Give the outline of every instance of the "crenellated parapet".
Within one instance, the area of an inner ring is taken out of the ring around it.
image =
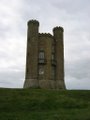
[[[39,33],[39,37],[48,37],[53,38],[53,36],[49,33]]]
[[[36,20],[32,20],[28,21],[27,25],[28,23],[28,25],[33,24],[38,25],[39,27],[39,22]]]
[[[58,31],[64,32],[64,31],[63,27],[59,26],[57,26],[53,28],[53,32]]]

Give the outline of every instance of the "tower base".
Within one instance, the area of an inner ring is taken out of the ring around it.
[[[39,83],[38,83],[37,79],[27,79],[25,80],[26,82],[24,84],[24,88],[38,88],[39,87]]]
[[[44,80],[30,79],[26,79],[26,83],[24,84],[24,88],[37,88],[50,89],[65,89],[65,85],[63,81],[59,80],[58,81],[52,80]]]

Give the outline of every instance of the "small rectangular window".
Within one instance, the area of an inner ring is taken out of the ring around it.
[[[54,66],[52,66],[51,78],[54,80],[55,80],[56,72],[56,67]]]
[[[52,50],[53,54],[55,51],[55,47],[56,46],[52,45]]]
[[[40,80],[44,79],[44,66],[43,65],[39,65],[38,68],[38,77]]]
[[[45,64],[46,63],[45,54],[44,50],[40,50],[39,53],[39,59],[38,63],[43,64]]]
[[[44,51],[40,51],[39,54],[39,59],[44,59]]]
[[[43,75],[44,73],[44,66],[43,65],[39,65],[39,75]]]
[[[55,55],[56,54],[52,53],[52,60],[55,60]]]

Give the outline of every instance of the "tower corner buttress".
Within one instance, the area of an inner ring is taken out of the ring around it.
[[[64,36],[63,38],[64,31],[63,27],[59,26],[55,27],[53,29],[53,34],[56,45],[56,59],[57,63],[56,70],[56,88],[59,89],[65,89],[65,85],[64,81],[65,83],[64,78]]]
[[[39,29],[39,22],[36,20],[30,20],[29,22],[28,20],[27,26],[28,24],[27,37],[27,46],[26,61],[26,72],[25,79],[24,88],[31,87],[35,88],[38,87],[37,72],[38,66],[38,62],[37,64],[38,60],[37,62],[38,58],[38,43]]]

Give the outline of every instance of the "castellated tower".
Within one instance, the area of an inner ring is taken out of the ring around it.
[[[53,30],[53,35],[52,35],[48,33],[39,33],[39,22],[35,20],[30,20],[28,23],[27,43],[27,48],[26,65],[26,74],[25,79],[24,88],[38,88],[55,89],[65,89],[64,76],[64,55],[63,38],[63,31],[64,31],[62,27],[55,27]]]

